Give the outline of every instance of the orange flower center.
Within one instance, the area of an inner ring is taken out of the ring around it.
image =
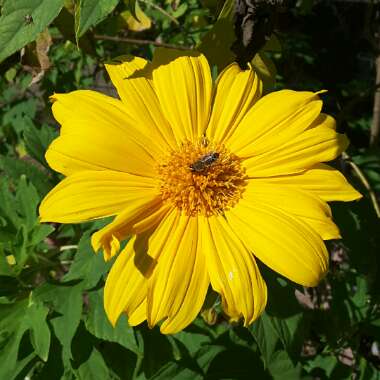
[[[246,175],[240,159],[229,151],[222,145],[215,145],[203,139],[196,143],[186,141],[178,150],[170,152],[158,165],[158,170],[160,181],[160,188],[163,200],[171,203],[186,214],[193,216],[200,214],[207,216],[219,214],[234,206],[242,196],[246,183]]]

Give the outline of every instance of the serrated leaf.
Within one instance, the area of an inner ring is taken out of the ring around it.
[[[0,367],[0,379],[13,379],[18,372],[31,360],[37,355],[41,357],[41,359],[46,360],[48,355],[50,344],[50,331],[46,321],[48,309],[41,301],[32,294],[28,299],[24,299],[15,303],[2,305],[0,312],[0,345],[2,348],[0,351],[0,359],[2,364]],[[19,362],[18,357],[21,341],[24,335],[29,330],[32,345],[36,351]]]
[[[18,202],[19,211],[23,218],[23,222],[30,231],[37,223],[37,216],[36,212],[39,201],[39,197],[37,192],[33,185],[27,182],[25,175],[22,175],[18,183],[18,186],[16,194],[16,199]]]
[[[54,129],[46,125],[44,125],[39,129],[33,126],[27,126],[24,132],[25,147],[30,156],[35,159],[43,165],[47,167],[48,166],[45,159],[45,153],[49,145],[52,141],[56,135]]]
[[[27,321],[30,332],[31,342],[34,348],[35,352],[43,361],[47,360],[49,352],[51,335],[46,319],[49,309],[41,303],[33,301],[28,307],[27,314]]]
[[[88,29],[102,21],[107,15],[113,11],[117,4],[118,4],[119,0],[80,0],[76,10],[75,17],[75,32],[77,41]]]
[[[0,62],[23,47],[28,43],[34,40],[54,19],[58,14],[63,6],[63,0],[5,0],[2,9],[2,14],[0,18]]]
[[[69,272],[64,276],[63,281],[69,281],[79,279],[83,280],[83,289],[89,289],[97,285],[102,276],[108,271],[111,264],[111,262],[106,263],[101,254],[95,254],[91,245],[89,232],[82,236],[79,242],[77,251],[74,257],[74,261],[71,266]]]
[[[55,333],[63,348],[63,356],[66,358],[72,358],[71,349],[71,342],[79,325],[81,317],[83,304],[82,291],[83,288],[81,283],[71,286],[63,286],[47,284],[40,287],[36,292],[38,297],[49,305],[55,312],[60,313],[55,317],[50,320]]]
[[[36,226],[33,231],[30,239],[30,243],[33,247],[39,243],[45,239],[49,234],[55,230],[55,228],[51,225],[46,224],[43,224]]]
[[[26,175],[31,183],[34,185],[40,195],[43,196],[51,189],[52,185],[46,172],[36,167],[35,165],[28,161],[14,158],[10,157],[0,157],[0,169],[4,171],[5,175],[17,181],[22,175]]]
[[[4,178],[0,183],[0,214],[3,218],[3,223],[2,229],[4,226],[4,221],[7,225],[11,224],[13,227],[19,225],[21,220],[18,214],[17,215],[17,210],[14,206],[14,198],[9,188],[10,184]]]
[[[133,328],[128,325],[126,316],[124,315],[120,318],[116,326],[114,327],[110,324],[104,310],[103,289],[89,293],[89,311],[85,322],[87,330],[98,338],[117,343],[134,352],[139,355],[141,355],[141,349],[138,347]]]

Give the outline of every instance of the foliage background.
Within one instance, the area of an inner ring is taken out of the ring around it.
[[[61,179],[48,168],[44,155],[47,146],[57,134],[57,124],[52,118],[48,96],[53,93],[89,88],[115,95],[104,70],[103,61],[119,55],[129,53],[151,58],[155,45],[198,46],[215,64],[215,72],[232,56],[229,49],[233,41],[233,1],[223,0],[139,0],[1,0],[0,25],[0,379],[259,379],[380,379],[379,240],[379,219],[376,214],[376,194],[380,189],[380,159],[378,142],[370,140],[375,89],[376,57],[380,54],[378,2],[319,1],[307,0],[290,1],[279,14],[273,38],[253,61],[269,87],[313,90],[328,89],[325,99],[325,110],[337,118],[339,129],[347,133],[351,141],[348,153],[335,164],[366,197],[358,203],[333,205],[334,215],[344,238],[340,241],[329,242],[331,269],[326,279],[315,289],[299,288],[260,266],[269,286],[269,305],[263,316],[248,329],[227,323],[217,304],[207,310],[186,330],[173,336],[162,336],[157,328],[150,331],[145,325],[131,330],[124,316],[114,330],[107,321],[102,302],[104,279],[109,268],[100,255],[93,255],[88,236],[105,221],[80,225],[39,225],[36,208],[44,195]]]

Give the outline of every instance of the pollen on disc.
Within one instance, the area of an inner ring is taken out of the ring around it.
[[[201,140],[196,143],[185,141],[179,149],[171,152],[159,162],[157,170],[159,175],[161,196],[165,202],[169,202],[182,211],[187,215],[194,216],[198,214],[209,216],[219,214],[234,206],[242,196],[246,185],[246,175],[240,159],[228,151],[223,145],[206,144]]]

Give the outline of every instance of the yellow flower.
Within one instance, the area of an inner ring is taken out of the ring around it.
[[[261,98],[262,84],[252,69],[242,70],[235,63],[228,66],[213,84],[208,63],[202,54],[157,49],[152,64],[141,58],[124,57],[105,65],[121,101],[96,92],[83,90],[52,96],[54,117],[62,125],[60,135],[49,147],[46,158],[52,168],[67,177],[45,197],[40,207],[41,220],[45,222],[76,223],[109,216],[116,216],[111,223],[93,235],[92,242],[95,250],[103,249],[106,260],[117,254],[122,240],[130,237],[130,241],[118,255],[108,276],[105,287],[105,311],[114,325],[122,313],[127,313],[130,325],[137,325],[146,320],[151,327],[162,321],[161,328],[162,333],[175,333],[190,324],[201,310],[209,287],[220,294],[224,311],[231,320],[243,319],[245,325],[252,323],[265,308],[267,297],[266,285],[260,274],[255,257],[288,279],[305,286],[315,286],[328,270],[328,255],[323,239],[334,239],[340,236],[326,201],[348,201],[360,198],[360,194],[351,187],[339,172],[322,163],[336,158],[348,145],[345,135],[336,133],[334,119],[321,112],[322,102],[316,93],[285,90],[272,93]]]

